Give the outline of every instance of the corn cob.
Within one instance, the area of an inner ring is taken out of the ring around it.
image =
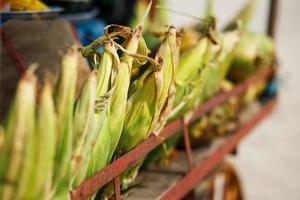
[[[169,120],[171,121],[184,114],[184,112],[190,108],[186,107],[193,98],[189,95],[194,88],[201,92],[201,88],[197,87],[193,84],[198,84],[201,82],[203,69],[206,63],[207,52],[208,44],[208,38],[201,38],[195,47],[183,53],[179,58],[179,62],[178,67],[175,74],[175,78],[176,94],[174,102],[174,106]]]
[[[157,81],[155,77],[155,71],[147,70],[138,82],[142,83],[137,85],[133,93],[129,98],[127,103],[125,119],[121,137],[118,144],[115,154],[117,158],[126,152],[127,152],[139,144],[142,140],[146,138],[149,133],[154,116],[155,112],[155,108],[157,100],[157,92],[159,87]],[[140,165],[140,163],[134,167],[134,169],[129,170],[124,173],[121,178],[123,187],[127,187],[129,182],[132,182],[127,179],[133,180],[131,176],[128,178],[128,176],[134,172],[136,174],[137,170]],[[109,185],[104,192],[103,196],[104,199],[109,198],[112,194],[112,185]],[[151,95],[148,95],[150,91]]]
[[[78,185],[85,177],[89,177],[102,168],[107,165],[107,155],[109,151],[110,146],[109,139],[108,132],[104,132],[107,130],[106,120],[108,115],[108,107],[111,100],[111,96],[114,91],[113,87],[115,75],[117,66],[112,65],[118,65],[119,61],[116,50],[112,44],[113,43],[106,43],[104,47],[104,51],[101,58],[100,62],[98,61],[94,62],[97,71],[96,86],[96,102],[94,114],[95,126],[92,132],[95,134],[91,140],[92,142],[90,149],[85,162],[83,162],[82,170],[78,175],[77,179],[74,186]]]
[[[35,161],[35,150],[36,141],[34,136],[35,132],[35,108],[36,78],[34,77],[32,67],[19,82],[14,104],[11,110],[5,127],[6,139],[0,159],[1,166],[0,173],[0,178],[5,184],[1,183],[0,192],[0,196],[2,200],[17,199],[26,199],[27,188],[32,187],[32,177],[35,172],[34,159]]]
[[[176,37],[176,29],[171,26],[168,31],[166,37],[162,43],[156,56],[157,60],[161,57],[163,61],[162,68],[160,73],[155,73],[156,79],[162,82],[162,86],[160,91],[158,91],[158,98],[156,106],[155,114],[154,119],[151,126],[150,132],[158,135],[161,131],[165,124],[173,106],[173,102],[175,98],[175,91],[174,80],[175,72],[177,68],[179,57],[179,51],[178,44],[179,42]]]
[[[55,159],[55,163],[54,178],[53,182],[55,191],[58,196],[67,194],[69,184],[68,181],[70,178],[70,163],[72,152],[72,145],[73,121],[73,117],[75,97],[75,93],[77,72],[77,55],[74,48],[69,50],[63,58],[61,75],[56,96],[57,114],[57,137],[56,141],[57,143]]]
[[[51,86],[50,86],[49,82],[46,82],[41,93],[40,100],[38,108],[37,122],[36,131],[36,136],[37,140],[36,147],[39,151],[36,151],[36,160],[35,165],[36,169],[34,175],[31,179],[34,179],[33,189],[32,191],[28,191],[29,193],[28,199],[51,199],[51,189],[52,179],[54,167],[54,161],[56,141],[56,117],[53,98]]]
[[[218,91],[222,82],[225,78],[227,74],[233,58],[234,52],[234,50],[240,38],[240,32],[241,31],[237,30],[235,31],[227,32],[223,34],[222,42],[220,45],[221,47],[219,51],[214,58],[210,61],[210,65],[208,71],[207,79],[205,81],[204,95],[203,98],[205,99],[210,97]]]
[[[130,150],[138,144],[141,140],[145,139],[149,131],[153,117],[154,118],[157,95],[158,91],[157,84],[155,77],[155,71],[151,72],[145,77],[144,84],[141,88],[138,88],[136,92],[130,97],[128,101],[126,114],[124,127],[121,138],[120,142],[118,146],[117,154],[121,155],[122,153]]]
[[[97,123],[96,118],[95,110],[96,90],[96,75],[94,70],[90,75],[87,81],[84,85],[76,105],[74,116],[74,136],[75,140],[73,143],[74,145],[71,165],[72,169],[72,176],[71,185],[76,186],[83,181],[86,176],[89,159],[88,155],[92,149],[92,143],[97,137],[97,131],[98,125],[101,126],[101,122]]]

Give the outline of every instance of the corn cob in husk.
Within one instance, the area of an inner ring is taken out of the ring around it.
[[[82,50],[84,56],[88,57],[93,65],[94,69],[81,94],[77,102],[75,113],[75,121],[77,121],[75,129],[75,133],[77,132],[81,135],[78,140],[78,144],[75,144],[75,151],[73,157],[73,174],[72,187],[78,186],[84,179],[93,175],[96,170],[107,164],[105,157],[107,147],[105,141],[101,138],[108,135],[103,134],[101,135],[107,115],[108,106],[111,98],[113,79],[114,72],[113,65],[115,61],[114,57],[116,57],[116,50],[111,42],[104,45],[104,50],[102,54],[99,53],[93,49],[93,46],[87,47]],[[103,156],[92,157],[94,155],[103,155]],[[79,155],[80,159],[76,159]],[[83,129],[85,131],[79,131]]]
[[[37,151],[36,152],[36,161],[35,165],[36,169],[34,175],[31,179],[34,179],[33,190],[29,192],[30,196],[28,197],[31,199],[51,199],[52,191],[52,179],[54,167],[54,161],[56,142],[56,116],[53,97],[52,91],[52,87],[49,82],[46,82],[41,92],[39,101],[36,126],[36,137],[38,142],[36,144]]]
[[[15,99],[15,101],[9,114],[5,127],[5,142],[2,148],[3,151],[0,158],[0,177],[1,181],[0,186],[0,196],[2,200],[17,199],[27,199],[28,195],[28,191],[31,191],[33,184],[33,177],[35,173],[35,152],[37,151],[36,147],[35,128],[35,108],[36,101],[35,97],[36,93],[36,79],[33,75],[33,71],[31,67],[19,82]]]
[[[176,93],[172,113],[170,116],[170,121],[171,121],[179,117],[184,115],[187,111],[193,107],[195,101],[197,96],[201,94],[202,90],[201,86],[203,81],[203,74],[206,62],[208,43],[208,38],[203,38],[199,40],[196,46],[189,50],[183,53],[179,58],[179,62],[178,67],[175,74],[175,81]]]
[[[93,148],[91,152],[87,175],[88,177],[92,175],[97,171],[101,169],[106,166],[109,162],[108,157],[110,153],[111,143],[111,138],[113,135],[110,136],[110,130],[108,121],[110,114],[110,108],[112,101],[112,95],[116,92],[115,87],[116,83],[113,76],[113,71],[119,68],[118,64],[113,67],[114,59],[119,59],[118,57],[114,58],[114,54],[116,54],[116,49],[110,44],[105,47],[103,58],[98,68],[97,87],[97,97],[100,101],[97,101],[97,109],[96,113],[97,119],[96,119],[99,124],[101,120],[101,125],[97,129],[97,135]]]
[[[73,120],[75,97],[76,82],[77,72],[77,53],[74,48],[69,50],[63,58],[62,65],[62,69],[58,87],[56,97],[57,123],[57,138],[56,140],[57,144],[56,149],[54,175],[53,180],[55,195],[62,198],[67,198],[65,195],[69,189],[69,181],[71,174],[71,167],[70,163],[72,154],[73,134]]]
[[[225,78],[228,72],[230,66],[233,59],[234,53],[234,51],[240,39],[240,32],[241,31],[237,30],[235,31],[223,33],[221,41],[220,48],[216,54],[217,55],[213,58],[212,58],[209,65],[207,78],[205,81],[204,95],[203,98],[206,99],[210,97],[217,92],[220,88],[222,82]],[[211,51],[216,51],[213,49],[211,49]]]
[[[74,131],[73,135],[75,139],[73,143],[74,147],[73,148],[72,161],[71,165],[72,169],[72,180],[71,185],[76,186],[82,182],[86,176],[89,159],[88,155],[91,153],[93,141],[97,138],[97,130],[98,126],[101,126],[101,122],[96,121],[95,111],[96,91],[96,73],[94,70],[90,75],[87,81],[84,85],[81,92],[76,104],[74,116]]]
[[[176,72],[179,59],[179,49],[178,47],[180,42],[176,34],[176,29],[171,26],[168,31],[166,36],[161,45],[156,55],[156,59],[158,60],[162,59],[161,72],[159,73],[155,73],[156,79],[161,82],[162,86],[158,92],[158,97],[157,102],[155,108],[155,113],[154,118],[152,122],[150,132],[157,135],[161,132],[171,113],[171,110],[173,106],[173,102],[175,98],[175,84],[174,80],[175,76],[175,72]]]

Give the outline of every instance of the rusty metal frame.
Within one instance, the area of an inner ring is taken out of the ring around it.
[[[86,180],[81,184],[75,190],[71,192],[71,200],[81,200],[86,199],[97,192],[101,188],[107,184],[115,179],[115,184],[116,194],[115,199],[120,199],[120,194],[117,188],[120,183],[115,178],[119,176],[127,169],[131,167],[139,160],[148,154],[152,150],[156,147],[161,144],[167,139],[183,128],[181,118],[167,125],[159,136],[152,134],[149,138],[145,140],[136,147],[113,162],[103,169],[96,173],[91,177]],[[270,67],[263,68],[244,82],[236,85],[232,90],[226,92],[222,92],[206,102],[200,106],[196,109],[191,121],[195,120],[205,113],[211,110],[215,107],[223,103],[232,96],[239,95],[246,91],[250,85],[257,83],[261,80],[265,80],[271,77],[273,73],[273,69],[274,68]]]
[[[251,130],[269,114],[270,114],[274,107],[276,103],[276,98],[268,102],[254,117],[243,125],[231,136],[221,145],[217,149],[200,161],[198,165],[188,172],[189,173],[180,180],[172,187],[165,193],[160,198],[160,200],[168,200],[170,199],[175,200],[183,198],[187,194],[211,171],[222,160],[225,155],[231,152],[246,135],[250,133]]]

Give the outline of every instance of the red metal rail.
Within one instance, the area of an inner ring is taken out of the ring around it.
[[[272,100],[266,104],[253,118],[243,125],[219,147],[214,151],[210,154],[206,156],[203,160],[201,160],[199,164],[191,170],[180,180],[161,197],[160,200],[171,200],[169,199],[175,200],[183,198],[190,191],[221,161],[225,155],[231,152],[237,146],[241,139],[247,135],[257,124],[261,121],[273,110],[276,100]]]
[[[180,120],[176,120],[165,127],[162,132],[159,136],[152,135],[147,139],[141,143],[136,147],[116,160],[100,171],[96,173],[91,177],[83,182],[77,189],[71,192],[71,200],[81,200],[86,199],[97,192],[101,188],[108,183],[123,173],[127,169],[131,167],[139,160],[148,154],[152,150],[167,139],[174,135],[177,131],[182,129],[182,125]],[[202,105],[197,108],[193,116],[192,120],[194,120],[202,115],[206,112],[223,103],[232,96],[239,95],[246,91],[249,86],[258,82],[261,80],[265,80],[272,76],[273,70],[271,67],[265,67],[259,71],[243,83],[239,84],[232,90],[227,92],[223,92],[217,95]]]

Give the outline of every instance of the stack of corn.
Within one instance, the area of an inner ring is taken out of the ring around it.
[[[78,186],[81,182],[106,166],[114,159],[131,150],[152,133],[158,135],[166,123],[181,117],[189,120],[194,107],[217,92],[222,85],[233,60],[231,76],[236,76],[240,63],[244,63],[244,50],[248,45],[249,38],[253,39],[252,34],[243,35],[244,39],[236,49],[240,36],[240,30],[232,30],[233,25],[228,26],[227,32],[216,32],[213,18],[209,17],[196,27],[182,31],[183,40],[179,46],[176,30],[172,25],[165,34],[162,42],[154,59],[148,57],[149,50],[142,35],[143,26],[146,16],[150,9],[151,3],[146,9],[146,14],[133,30],[128,27],[113,25],[106,27],[104,31],[105,35],[99,38],[89,45],[81,49],[81,53],[87,58],[94,68],[82,88],[77,98],[75,94],[77,71],[77,53],[74,48],[69,50],[63,60],[60,78],[57,87],[46,80],[39,92],[34,73],[34,67],[29,69],[19,82],[14,103],[4,126],[0,126],[0,199],[67,199],[70,191]],[[234,99],[222,107],[218,108],[191,128],[196,138],[201,138],[201,134],[209,127],[216,128],[219,134],[224,134],[222,127],[226,120],[234,118],[237,108]],[[263,63],[270,62],[269,57],[274,54],[273,47],[270,42],[264,39],[257,39],[258,43],[255,53],[263,51],[268,59],[263,59]],[[142,162],[122,175],[122,185],[125,190],[135,177]],[[104,197],[111,195],[109,186],[104,193]],[[136,76],[134,71],[142,67],[142,71]],[[256,58],[250,57],[246,63],[250,63]],[[103,46],[103,51],[99,53],[98,48]]]
[[[75,93],[77,65],[76,51],[72,48],[63,59],[62,70],[59,83],[56,92],[56,101],[54,101],[53,88],[49,80],[46,80],[37,98],[37,89],[36,78],[34,74],[34,67],[30,68],[21,79],[18,85],[16,97],[4,127],[4,136],[5,142],[1,144],[0,163],[0,177],[1,181],[0,188],[0,195],[1,199],[49,199],[62,197],[67,198],[69,189],[70,171],[70,164],[73,148],[72,149],[73,131],[73,109],[75,101]]]
[[[129,27],[115,26],[116,31],[111,33],[106,28],[106,35],[100,38],[88,47],[82,49],[82,53],[87,56],[95,68],[84,85],[77,100],[75,96],[75,92],[77,69],[77,55],[75,49],[71,49],[63,59],[61,75],[53,96],[52,93],[53,87],[46,81],[38,100],[38,106],[36,106],[36,95],[37,91],[36,80],[33,70],[29,70],[20,81],[14,105],[3,129],[1,127],[0,144],[1,151],[0,156],[1,163],[0,168],[0,193],[1,199],[29,199],[33,198],[58,199],[67,199],[69,191],[80,184],[85,179],[107,165],[111,160],[122,132],[126,112],[127,98],[130,83],[131,69],[133,65],[138,66],[145,62],[133,58],[138,57],[148,59],[141,55],[149,52],[141,35],[142,27],[142,22],[132,32]],[[168,93],[160,87],[161,94],[157,110],[165,109],[166,104],[164,100],[169,98]],[[122,46],[113,40],[117,37],[124,37],[125,41]],[[104,45],[104,50],[101,54],[96,50],[99,45]],[[117,52],[117,47],[124,52],[121,57]],[[160,118],[164,119],[165,115],[161,110]],[[153,130],[160,128],[151,123]]]

